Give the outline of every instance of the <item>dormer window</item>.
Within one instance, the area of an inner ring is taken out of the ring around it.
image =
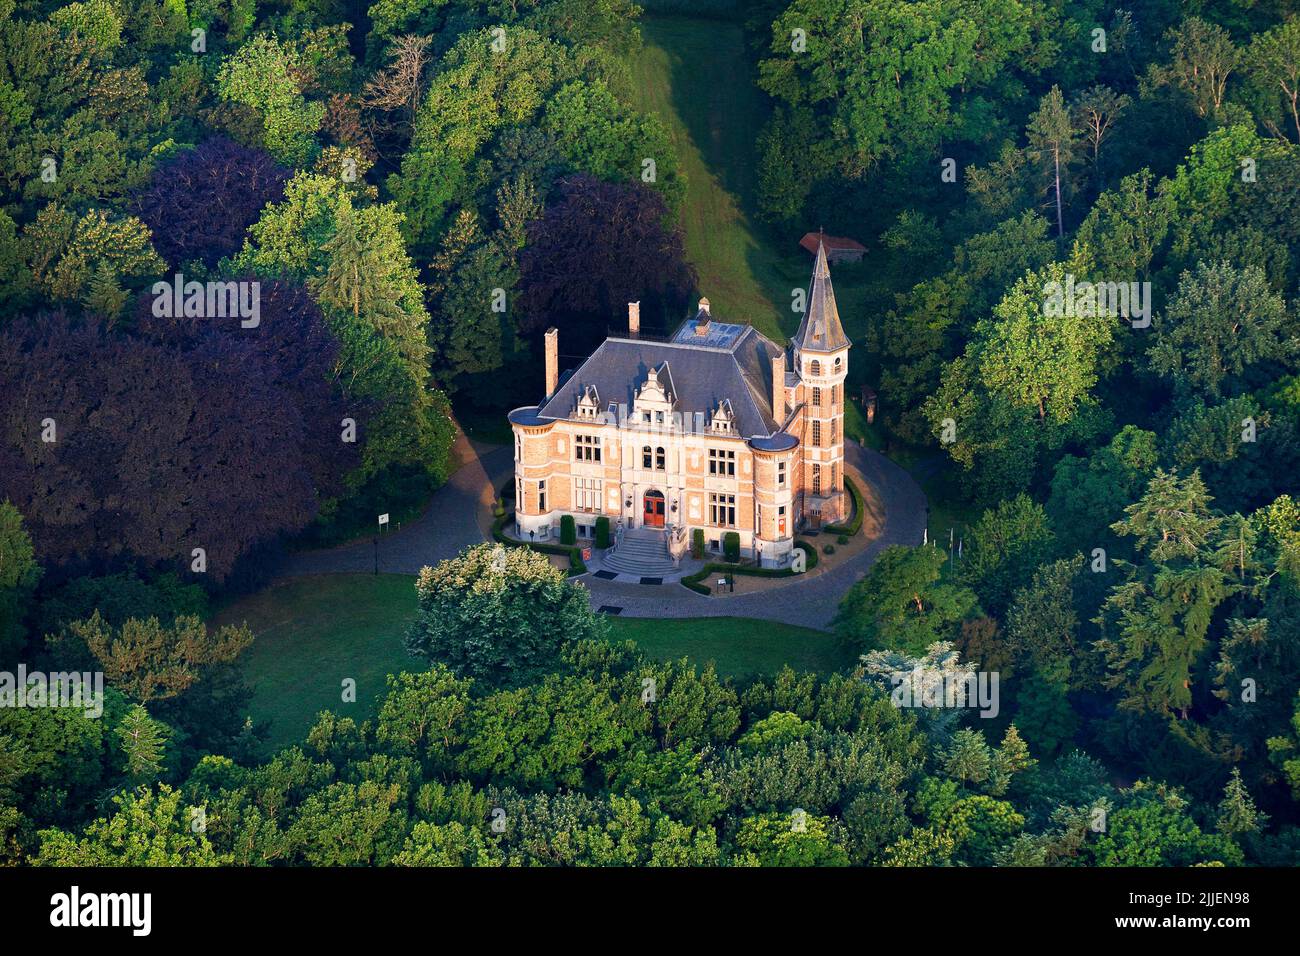
[[[724,400],[719,402],[712,414],[710,424],[711,430],[716,433],[725,434],[734,434],[734,414],[729,401]]]
[[[647,370],[646,378],[637,391],[635,399],[636,411],[643,423],[650,424],[665,425],[669,420],[675,401],[673,392],[671,374],[666,361],[658,368],[651,367]]]
[[[598,416],[600,408],[600,401],[598,393],[594,386],[586,386],[578,400],[576,408],[576,416],[581,419],[593,420]]]

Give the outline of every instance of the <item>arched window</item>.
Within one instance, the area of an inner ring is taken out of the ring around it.
[[[650,446],[643,446],[643,469],[652,469],[652,450]]]
[[[655,458],[655,466],[656,470],[665,470],[666,466],[666,462],[665,449],[661,446],[656,449]]]
[[[815,376],[819,376],[821,373],[821,363],[817,360],[812,360],[809,367],[810,375]]]
[[[834,361],[834,370],[837,374],[841,371],[842,363],[842,357],[837,356]]]

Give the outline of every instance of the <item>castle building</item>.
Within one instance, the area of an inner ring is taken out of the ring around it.
[[[824,247],[819,245],[801,324],[793,341],[784,349],[747,325],[715,321],[706,298],[667,340],[652,340],[639,333],[639,303],[629,303],[627,336],[607,338],[576,370],[560,379],[557,330],[545,333],[545,397],[540,404],[516,409],[509,414],[515,445],[516,533],[541,539],[558,535],[562,516],[573,515],[580,535],[591,536],[598,516],[606,516],[615,530],[662,533],[667,550],[676,557],[689,547],[693,530],[702,528],[707,549],[721,551],[728,531],[737,533],[742,554],[772,568],[788,565],[798,528],[847,519],[851,505],[844,491],[844,401],[849,347],[836,306]]]

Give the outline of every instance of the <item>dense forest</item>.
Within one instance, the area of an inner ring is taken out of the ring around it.
[[[1300,865],[1300,441],[1300,14],[1289,1],[771,0],[756,3],[601,0],[263,0],[0,0],[0,671],[104,671],[103,715],[56,707],[0,707],[0,863],[48,865]],[[638,106],[633,69],[644,17],[681,13],[741,26],[765,116],[750,153],[753,228],[774,247],[817,227],[864,241],[868,259],[843,273],[854,294],[852,386],[879,394],[879,415],[860,435],[922,476],[933,508],[959,526],[960,547],[891,547],[844,597],[835,628],[856,669],[723,678],[707,663],[656,661],[610,635],[581,588],[534,551],[481,546],[420,575],[409,672],[393,676],[372,720],[324,712],[301,744],[267,754],[240,662],[251,630],[204,624],[216,603],[263,583],[284,549],[353,539],[381,513],[416,514],[453,471],[454,419],[493,418],[538,396],[541,331],[557,325],[567,352],[585,354],[636,300],[649,330],[667,328],[699,291],[680,221],[689,181],[666,123]],[[895,706],[897,674],[932,683],[999,674],[997,714]],[[214,319],[186,302],[224,286],[255,292],[257,308]]]

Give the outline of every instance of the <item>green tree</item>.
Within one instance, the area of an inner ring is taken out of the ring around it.
[[[1079,643],[1079,621],[1075,606],[1074,584],[1085,562],[1081,554],[1037,567],[1029,584],[1017,590],[1007,618],[1007,628],[1010,640],[1018,655],[1030,664],[1031,669],[1049,680],[1068,685],[1075,667],[1082,665]]]
[[[1220,834],[1204,833],[1189,813],[1189,803],[1182,795],[1161,785],[1156,787],[1145,781],[1138,781],[1132,789],[1123,792],[1121,805],[1107,814],[1105,829],[1085,846],[1081,856],[1089,864],[1097,866],[1186,866],[1208,863],[1240,865],[1242,853],[1233,842]]]
[[[826,818],[798,811],[790,814],[770,814],[744,818],[734,840],[738,851],[736,863],[740,865],[787,867],[828,866],[847,866],[849,861],[845,850],[834,841],[828,825],[830,821]]]
[[[1064,237],[1064,206],[1072,191],[1071,171],[1079,159],[1079,134],[1075,128],[1072,116],[1059,87],[1054,85],[1042,99],[1038,109],[1030,118],[1026,131],[1029,144],[1029,155],[1040,168],[1047,181],[1047,191],[1054,209],[1059,239]]]
[[[1284,300],[1272,290],[1262,269],[1252,266],[1240,271],[1228,262],[1201,263],[1190,273],[1184,273],[1163,314],[1155,322],[1155,342],[1149,352],[1152,370],[1186,389],[1216,399],[1228,388],[1240,387],[1244,377],[1259,364],[1292,360],[1300,351],[1300,339],[1296,334]]]
[[[1126,517],[1112,524],[1111,528],[1117,535],[1134,538],[1136,547],[1148,554],[1151,560],[1162,563],[1177,559],[1194,559],[1206,553],[1221,520],[1209,510],[1212,500],[1197,470],[1185,478],[1158,468],[1141,498],[1125,509]]]
[[[103,867],[108,866],[219,866],[231,863],[229,856],[216,852],[204,832],[193,827],[194,813],[200,808],[183,806],[181,793],[163,785],[156,792],[145,789],[113,798],[116,809],[111,816],[93,821],[81,837],[59,830],[42,830],[40,848],[32,863],[39,866]]]
[[[919,655],[930,645],[951,636],[962,619],[974,612],[977,606],[976,596],[968,588],[942,581],[942,571],[947,558],[943,551],[933,546],[909,547],[895,545],[885,549],[865,577],[854,585],[842,601],[836,623],[836,629],[847,646],[859,652],[877,648],[903,651]]]
[[[1272,29],[1254,36],[1245,54],[1245,69],[1251,83],[1266,106],[1260,117],[1262,123],[1278,138],[1288,135],[1300,143],[1300,16],[1293,14]],[[1287,117],[1290,121],[1288,130]]]
[[[1153,71],[1159,79],[1174,84],[1187,95],[1198,116],[1208,119],[1217,115],[1224,105],[1228,79],[1239,63],[1242,56],[1223,27],[1194,16],[1186,18],[1177,28],[1171,28],[1166,37],[1172,44],[1170,65]]]
[[[1192,689],[1207,650],[1207,636],[1215,611],[1236,589],[1224,572],[1214,566],[1194,565],[1178,568],[1158,567],[1151,582],[1133,581],[1114,587],[1097,620],[1103,634],[1096,647],[1105,656],[1110,673],[1105,684],[1121,691],[1120,708],[1171,715],[1175,712],[1185,720],[1192,705]]]
[[[0,501],[0,663],[16,660],[24,642],[24,620],[34,591],[42,572],[36,560],[32,542],[24,528],[22,515],[8,500]]]
[[[168,735],[166,726],[152,719],[144,707],[138,704],[132,707],[113,730],[125,755],[128,781],[133,786],[155,783],[162,769],[164,747]]]
[[[1030,273],[1014,285],[995,308],[992,317],[979,321],[967,352],[976,362],[980,384],[990,392],[998,394],[1015,406],[1034,410],[1040,421],[1068,422],[1090,398],[1090,391],[1098,379],[1100,355],[1112,340],[1114,319],[1109,316],[1090,314],[1088,309],[1058,308],[1054,293],[1065,291],[1066,267],[1054,265],[1037,273]]]
[[[982,605],[991,613],[1001,616],[1009,604],[1013,593],[1052,552],[1054,536],[1042,506],[1035,503],[1027,495],[1021,494],[985,511],[971,527],[960,569],[961,579],[979,595]]]
[[[318,102],[309,102],[302,95],[296,74],[303,66],[296,56],[273,35],[259,35],[241,46],[224,60],[217,75],[217,92],[222,100],[251,108],[261,120],[263,141],[268,151],[280,161],[289,165],[302,166],[309,161],[316,147],[314,136],[325,115],[325,104]]]
[[[585,590],[567,581],[545,555],[526,549],[483,544],[468,549],[455,558],[422,569],[416,585],[420,609],[406,636],[406,646],[414,656],[448,666],[458,677],[471,677],[492,684],[521,683],[552,666],[563,647],[570,642],[602,637],[606,624],[591,608]]]
[[[1110,526],[1123,515],[1125,507],[1138,497],[1152,476],[1159,461],[1156,434],[1128,424],[1114,435],[1109,444],[1085,458],[1065,454],[1058,462],[1053,475],[1050,494],[1045,507],[1057,538],[1077,545],[1090,555],[1094,548],[1103,546],[1109,553],[1112,536]]]
[[[1237,839],[1244,835],[1258,833],[1268,818],[1257,810],[1255,803],[1242,780],[1239,768],[1233,768],[1232,773],[1224,788],[1224,795],[1218,807],[1218,814],[1215,826],[1217,831],[1231,838]]]
[[[141,705],[178,696],[194,684],[208,668],[234,661],[253,641],[253,634],[246,625],[227,625],[210,632],[198,616],[178,616],[172,624],[163,626],[157,618],[129,619],[119,627],[111,627],[96,610],[90,618],[70,624],[67,631],[73,638],[82,641],[103,667],[106,679]]]

